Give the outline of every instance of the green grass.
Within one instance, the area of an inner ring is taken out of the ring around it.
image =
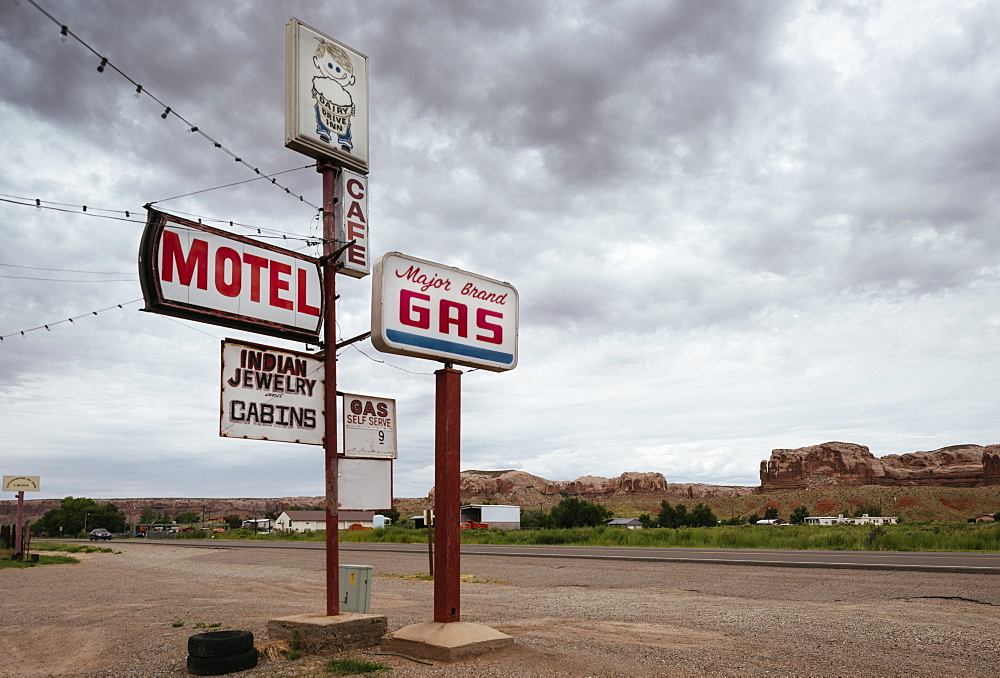
[[[347,676],[354,675],[366,675],[377,674],[389,670],[389,667],[380,663],[350,658],[328,660],[324,666],[324,670],[328,673]]]
[[[823,526],[798,525],[777,527],[748,525],[705,528],[660,528],[633,530],[606,527],[538,530],[461,530],[462,543],[510,545],[572,545],[595,546],[722,548],[747,549],[895,551],[961,551],[1000,552],[1000,524],[926,521],[876,527],[869,525],[845,525]],[[360,531],[340,531],[338,541],[360,543],[427,543],[427,529],[388,528]],[[286,541],[324,541],[325,531],[255,535],[250,530],[234,530],[227,534],[227,538],[237,537]]]
[[[603,527],[556,530],[462,530],[462,543],[518,545],[574,545],[597,546],[725,548],[754,549],[892,551],[1000,551],[1000,525],[959,523],[905,523],[880,527],[868,525],[799,526],[723,526],[708,528],[659,528],[636,530]],[[341,541],[366,542],[426,543],[426,530],[388,529],[341,534]]]
[[[23,569],[43,565],[66,564],[74,564],[82,562],[73,556],[56,555],[41,555],[38,562],[26,561],[15,561],[11,559],[14,551],[0,549],[0,569]]]

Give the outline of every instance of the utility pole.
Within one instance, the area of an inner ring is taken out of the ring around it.
[[[326,568],[327,616],[339,616],[339,508],[337,447],[336,302],[337,249],[334,208],[338,198],[336,191],[338,169],[331,163],[322,161],[316,166],[322,177],[323,231],[323,255],[321,259],[323,272],[323,288],[325,309],[324,328],[324,342],[325,386],[324,405],[325,437],[324,442],[326,498]]]

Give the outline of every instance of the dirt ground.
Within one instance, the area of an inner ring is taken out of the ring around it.
[[[1000,676],[1000,576],[754,567],[472,556],[463,559],[462,570],[476,579],[462,585],[462,620],[486,624],[515,637],[513,647],[461,663],[424,665],[396,656],[351,654],[390,666],[392,677],[439,676]],[[117,553],[81,556],[82,564],[0,570],[0,639],[4,647],[0,676],[185,676],[186,638],[211,624],[252,631],[259,643],[267,641],[267,619],[324,610],[324,553],[317,550],[194,548],[111,542]],[[372,613],[387,615],[389,630],[432,619],[433,583],[395,576],[426,572],[426,555],[341,551],[341,562],[374,566]],[[233,676],[322,676],[322,659],[308,656],[297,660],[262,660],[257,668]]]

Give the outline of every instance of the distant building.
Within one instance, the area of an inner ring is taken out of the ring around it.
[[[514,530],[520,530],[520,507],[512,505],[468,505],[461,507],[461,513],[460,522],[464,524],[470,521],[487,524],[491,528]]]
[[[259,518],[257,519],[248,519],[242,521],[242,527],[247,529],[270,530],[274,528],[274,520],[267,518]]]
[[[836,517],[826,516],[811,516],[805,518],[805,523],[812,525],[858,524],[871,524],[875,525],[898,524],[898,517],[869,516],[867,513],[859,517],[844,517],[842,513]]]
[[[275,529],[299,532],[326,530],[326,511],[312,511],[305,510],[301,511],[283,511],[274,522]],[[338,514],[338,529],[348,529],[354,524],[369,528],[374,528],[374,511],[358,511],[340,510]]]
[[[604,522],[609,527],[628,529],[642,529],[642,524],[637,518],[614,518]]]

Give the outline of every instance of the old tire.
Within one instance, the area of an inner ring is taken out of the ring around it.
[[[252,647],[249,651],[230,656],[210,657],[199,657],[189,655],[187,659],[187,670],[190,674],[203,676],[220,675],[241,671],[258,666],[258,650]]]
[[[253,635],[250,631],[230,630],[202,633],[190,636],[188,642],[188,654],[193,657],[202,658],[210,658],[227,657],[244,654],[253,648]]]

